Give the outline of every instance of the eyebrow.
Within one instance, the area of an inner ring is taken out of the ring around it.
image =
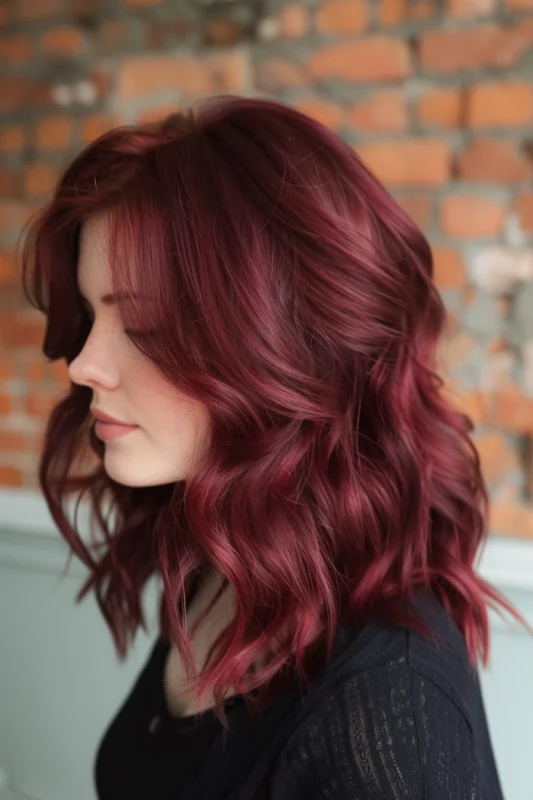
[[[151,301],[153,299],[148,296],[134,292],[133,293],[118,292],[112,293],[105,294],[100,297],[100,302],[104,305],[110,306],[128,299],[133,299],[131,298],[147,300]],[[80,294],[83,300],[90,305],[91,304],[87,297],[80,290]]]

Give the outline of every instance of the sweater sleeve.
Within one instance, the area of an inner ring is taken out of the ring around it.
[[[409,667],[404,657],[394,663],[369,671],[351,675],[336,686],[291,736],[281,752],[270,778],[270,800],[436,800],[475,800],[479,798],[479,775],[474,734],[463,712],[442,687],[425,675]]]

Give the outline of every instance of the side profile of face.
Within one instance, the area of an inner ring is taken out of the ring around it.
[[[87,302],[93,325],[83,348],[69,366],[68,373],[73,382],[90,388],[92,392],[91,406],[123,422],[137,427],[122,435],[105,441],[104,469],[112,479],[124,485],[135,487],[159,485],[188,479],[207,446],[209,429],[207,409],[203,404],[185,395],[168,382],[140,351],[124,331],[117,304],[102,303],[101,298],[112,291],[107,252],[107,219],[103,214],[87,220],[81,231],[78,270],[78,287]]]

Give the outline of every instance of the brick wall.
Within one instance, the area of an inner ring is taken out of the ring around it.
[[[450,313],[450,333],[441,350],[441,366],[455,402],[469,412],[477,424],[476,437],[493,495],[493,530],[496,534],[533,538],[533,0],[310,0],[306,3],[261,0],[3,0],[0,17],[0,486],[36,486],[35,466],[46,414],[66,381],[65,364],[46,366],[40,356],[43,320],[22,302],[15,247],[22,223],[46,198],[63,164],[98,133],[115,124],[154,116],[212,92],[260,93],[280,98],[316,117],[348,139],[426,233],[434,248],[437,279]]]

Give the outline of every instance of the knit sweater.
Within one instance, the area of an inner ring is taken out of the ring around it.
[[[134,686],[102,738],[95,762],[95,782],[98,800],[499,800],[503,798],[489,733],[478,673],[469,665],[463,636],[439,603],[426,593],[417,595],[418,610],[440,638],[438,644],[408,628],[371,620],[352,628],[340,626],[332,660],[310,691],[296,685],[277,698],[261,717],[252,720],[240,695],[225,702],[230,731],[226,733],[211,710],[189,717],[170,716],[163,691],[163,668],[170,645],[159,636]]]

